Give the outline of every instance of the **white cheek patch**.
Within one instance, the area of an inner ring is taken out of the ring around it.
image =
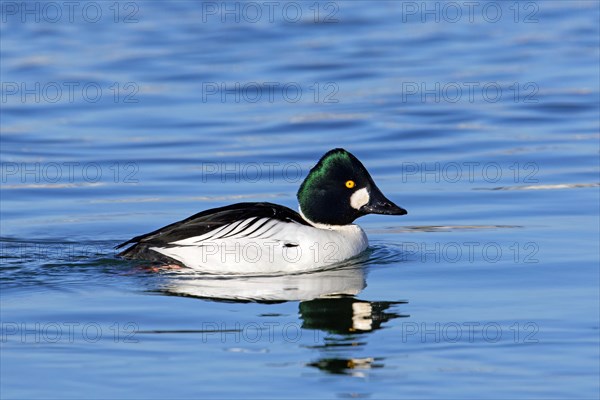
[[[369,202],[370,198],[369,194],[366,188],[363,188],[356,191],[351,195],[350,199],[350,203],[353,208],[358,210]]]

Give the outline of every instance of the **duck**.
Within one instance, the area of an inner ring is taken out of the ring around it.
[[[335,148],[324,154],[302,182],[297,193],[298,212],[284,206],[267,202],[243,202],[203,211],[182,220],[133,238],[116,246],[116,250],[130,246],[116,255],[124,259],[137,260],[189,269],[202,273],[223,275],[238,274],[248,275],[301,273],[326,268],[343,263],[358,256],[368,248],[368,238],[363,229],[353,222],[358,218],[369,214],[406,215],[407,211],[386,198],[363,165],[354,155],[342,148]]]

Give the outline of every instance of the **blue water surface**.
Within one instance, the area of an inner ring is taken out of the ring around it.
[[[0,398],[5,399],[60,398],[94,399],[225,398],[599,398],[599,207],[600,7],[598,1],[420,2],[399,1],[235,2],[1,2],[1,277]],[[244,201],[269,201],[296,208],[295,192],[320,155],[332,148],[344,147],[362,160],[385,195],[409,211],[407,217],[367,216],[358,221],[370,237],[370,250],[349,264],[312,274],[227,278],[159,270],[116,258],[113,245],[209,208]]]

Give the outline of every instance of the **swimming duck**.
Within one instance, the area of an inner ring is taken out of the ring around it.
[[[205,273],[227,274],[297,273],[321,268],[353,258],[368,248],[368,239],[362,228],[352,222],[366,214],[406,215],[407,211],[387,199],[376,185],[367,170],[357,158],[346,150],[339,148],[328,151],[310,171],[297,192],[299,213],[285,206],[266,202],[240,203],[204,211],[149,233],[135,237],[117,246],[119,248],[134,244],[117,255],[126,259],[137,259],[186,267]]]

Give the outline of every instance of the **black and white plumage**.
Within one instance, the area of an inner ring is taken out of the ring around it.
[[[354,156],[342,149],[336,149],[326,153],[311,171],[298,192],[300,213],[280,205],[269,203],[240,203],[204,211],[144,235],[137,236],[121,244],[116,248],[133,245],[119,254],[123,258],[182,265],[203,272],[221,274],[293,273],[306,271],[341,262],[359,254],[367,248],[368,242],[365,232],[357,225],[352,224],[352,220],[369,213],[404,215],[406,211],[387,200],[376,186],[365,168]]]
[[[338,229],[318,229],[302,218],[298,213],[286,207],[270,203],[240,203],[224,207],[205,211],[145,235],[136,237],[118,246],[122,247],[128,244],[135,244],[118,255],[124,258],[145,260],[185,266],[208,273],[261,273],[300,272],[343,261],[365,250],[368,244],[365,233],[356,225],[343,226]]]
[[[283,223],[294,222],[305,225],[309,225],[298,213],[286,207],[266,202],[259,203],[239,203],[223,207],[202,211],[185,219],[166,226],[149,233],[135,237],[117,246],[118,249],[130,244],[136,244],[117,255],[124,258],[137,259],[142,255],[150,254],[143,259],[150,261],[163,261],[163,257],[148,258],[153,255],[160,256],[160,253],[147,253],[150,247],[169,247],[169,244],[194,237],[202,237],[206,240],[211,239],[224,239],[234,237],[250,237],[266,225],[269,220],[279,221]]]

